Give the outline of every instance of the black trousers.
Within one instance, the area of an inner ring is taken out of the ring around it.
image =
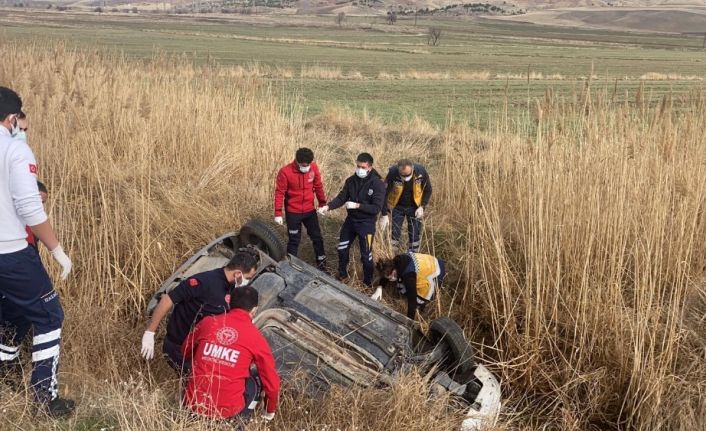
[[[178,344],[171,341],[167,338],[165,338],[163,344],[163,354],[168,363],[177,373],[181,377],[187,377],[191,371],[191,361],[185,360],[181,352],[181,346]]]
[[[297,256],[299,246],[301,241],[302,233],[302,224],[306,229],[307,233],[311,239],[316,257],[317,265],[322,268],[326,260],[326,257],[323,238],[320,227],[317,212],[313,211],[308,213],[286,213],[286,221],[288,232],[288,237],[287,252],[292,255]]]

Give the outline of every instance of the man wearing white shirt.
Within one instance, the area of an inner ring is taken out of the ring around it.
[[[29,226],[35,237],[45,245],[62,268],[61,278],[65,279],[71,270],[72,263],[60,245],[43,207],[37,185],[37,167],[35,157],[25,141],[16,137],[19,132],[18,118],[22,108],[21,98],[11,89],[0,86],[0,221],[0,293],[3,297],[0,320],[3,324],[0,333],[0,368],[8,369],[18,362],[20,341],[26,332],[13,322],[29,321],[34,330],[32,352],[33,369],[31,383],[35,399],[52,416],[59,417],[69,415],[74,409],[74,401],[58,398],[58,369],[61,331],[64,315],[58,296],[37,254],[27,243],[25,226]]]

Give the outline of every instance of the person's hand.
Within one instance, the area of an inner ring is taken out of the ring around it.
[[[274,419],[275,415],[275,412],[271,412],[273,413],[266,413],[262,414],[262,418],[266,421],[268,422]]]
[[[389,216],[387,215],[383,215],[385,216],[381,216],[379,222],[380,228],[381,230],[385,230],[389,224]]]
[[[361,206],[360,205],[359,203],[351,202],[353,201],[349,201],[345,203],[347,209],[357,209]]]
[[[317,211],[318,214],[324,216],[329,210],[329,206],[327,205],[323,205],[325,206],[320,207]]]
[[[376,301],[380,301],[382,298],[382,287],[378,287],[375,292],[371,295],[371,299],[372,299]]]
[[[280,226],[284,224],[283,218],[282,216],[278,216],[274,218],[274,222],[278,225],[280,225]]]
[[[147,360],[151,360],[154,356],[154,341],[155,333],[151,331],[146,330],[143,335],[142,339],[141,356]]]
[[[417,208],[415,212],[415,217],[419,219],[423,218],[424,214],[424,208],[420,206],[420,207]]]
[[[61,245],[59,245],[52,250],[51,249],[51,253],[53,257],[62,267],[62,271],[60,276],[61,280],[65,280],[68,276],[71,271],[72,267],[72,263],[69,257],[65,253]]]

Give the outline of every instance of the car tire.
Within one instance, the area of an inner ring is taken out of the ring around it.
[[[448,317],[441,317],[432,321],[429,328],[429,336],[434,344],[444,343],[447,345],[449,352],[446,363],[452,376],[456,382],[463,384],[473,379],[473,374],[476,367],[474,351],[473,347],[467,342],[460,326],[453,320]]]
[[[282,240],[272,228],[260,220],[252,219],[244,224],[240,229],[239,240],[241,246],[253,245],[265,252],[274,260],[279,262],[285,259],[287,255],[286,248]]]

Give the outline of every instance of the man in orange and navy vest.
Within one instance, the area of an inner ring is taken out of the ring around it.
[[[381,229],[385,229],[389,223],[389,212],[392,211],[392,244],[395,249],[399,248],[402,226],[406,219],[407,223],[409,236],[408,251],[415,252],[419,251],[423,216],[425,208],[428,204],[432,193],[432,186],[428,173],[422,165],[416,164],[407,159],[402,159],[394,166],[390,167],[385,180],[387,189],[386,202],[380,222]]]

